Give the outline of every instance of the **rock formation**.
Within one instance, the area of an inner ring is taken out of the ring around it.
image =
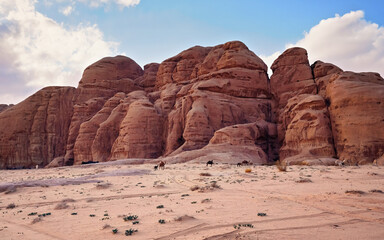
[[[351,164],[382,163],[384,147],[384,81],[378,74],[345,72],[333,64],[317,61],[310,67],[306,50],[301,48],[288,49],[272,63],[273,74],[269,80],[265,63],[238,40],[212,47],[193,47],[158,64],[152,63],[144,66],[144,70],[131,59],[121,56],[104,58],[86,68],[77,88],[63,87],[51,87],[43,89],[16,106],[0,109],[0,168],[32,167],[37,165],[52,167],[75,164],[90,161],[101,162],[127,158],[153,159],[158,157],[165,158],[169,163],[190,161],[203,162],[210,160],[235,164],[244,160],[258,164],[270,163],[278,159],[294,164],[334,164],[337,158]]]
[[[5,104],[0,104],[0,112],[1,112],[15,105],[12,104],[9,105]]]
[[[0,113],[0,168],[12,168],[33,167],[36,165],[44,166],[56,157],[65,154],[65,147],[70,123],[73,110],[72,99],[76,88],[68,87],[48,87],[39,91],[22,102]]]
[[[344,72],[334,76],[330,80],[326,89],[326,93],[330,103],[330,113],[333,135],[338,158],[342,160],[345,160],[351,164],[355,164],[372,163],[375,159],[379,158],[384,151],[384,80],[378,73],[362,73]]]
[[[80,81],[73,98],[74,107],[72,120],[69,130],[69,135],[66,148],[66,155],[65,153],[66,164],[71,164],[75,161],[74,148],[79,132],[81,124],[90,119],[101,109],[106,101],[117,93],[120,92],[128,92],[140,89],[133,81],[144,73],[139,65],[131,59],[123,56],[116,56],[115,58],[107,57],[100,60],[86,68]]]

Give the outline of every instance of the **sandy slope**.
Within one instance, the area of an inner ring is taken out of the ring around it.
[[[252,166],[252,173],[245,173],[246,167],[217,164],[210,168],[200,164],[177,164],[167,165],[165,170],[153,171],[153,165],[127,165],[123,162],[114,165],[100,164],[52,169],[0,171],[0,239],[72,239],[263,239],[384,239],[384,194],[374,190],[384,190],[384,168],[373,166],[351,167],[319,167],[296,166],[289,167],[287,172],[280,172],[273,166]],[[124,221],[123,217],[137,214],[139,223],[134,225],[132,221]],[[129,237],[123,233],[130,228],[139,230]],[[363,194],[345,192],[350,190],[361,190]],[[199,186],[201,190],[191,191],[192,186]],[[117,235],[112,233],[112,229],[118,229]],[[258,213],[266,213],[266,216],[258,216]],[[166,220],[164,224],[159,223],[160,219]],[[9,209],[11,203],[17,206]],[[37,217],[44,212],[46,216]],[[237,228],[238,224],[245,225]]]

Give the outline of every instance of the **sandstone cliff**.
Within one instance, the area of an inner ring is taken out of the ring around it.
[[[100,162],[126,158],[137,158],[150,159],[162,157],[171,162],[202,161],[213,160],[219,162],[237,163],[245,160],[258,164],[273,162],[278,159],[294,164],[334,164],[337,158],[351,164],[372,163],[375,159],[380,165],[384,149],[384,81],[378,74],[345,72],[333,64],[318,61],[310,66],[305,48],[290,48],[275,60],[271,67],[273,74],[269,80],[265,63],[241,42],[235,41],[212,47],[193,47],[158,64],[152,63],[144,66],[144,70],[131,59],[121,56],[104,58],[86,68],[77,88],[63,87],[51,87],[43,89],[21,103],[0,112],[0,168],[30,167],[37,164],[44,166],[51,162],[50,166],[77,164],[88,161]]]
[[[0,113],[0,168],[14,168],[31,167],[37,165],[44,166],[56,157],[65,154],[65,147],[68,135],[68,131],[73,110],[72,99],[76,88],[68,87],[48,87],[39,91],[22,102]]]
[[[0,112],[1,112],[15,105],[12,104],[8,105],[9,104],[0,104]]]

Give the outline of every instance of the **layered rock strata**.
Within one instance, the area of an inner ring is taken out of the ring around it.
[[[91,161],[100,162],[126,158],[152,159],[161,157],[170,162],[184,162],[188,161],[203,162],[210,160],[235,164],[244,160],[257,164],[266,164],[278,159],[294,164],[334,164],[337,158],[349,164],[382,163],[384,148],[384,81],[378,74],[345,72],[333,64],[317,61],[310,67],[306,50],[301,48],[288,49],[272,63],[273,74],[269,80],[265,63],[238,40],[213,47],[193,47],[158,64],[152,63],[144,66],[144,70],[131,59],[121,56],[104,58],[86,68],[77,88],[65,87],[51,87],[43,89],[19,104],[0,110],[0,168],[31,167],[37,165],[54,167]]]
[[[35,167],[35,165],[44,166],[56,157],[60,156],[65,154],[65,147],[67,142],[69,127],[73,110],[72,99],[75,92],[75,88],[69,87],[48,87],[39,91],[20,103],[0,113],[0,168],[12,168]]]

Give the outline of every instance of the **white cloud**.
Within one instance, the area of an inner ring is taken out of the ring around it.
[[[62,25],[36,11],[34,5],[37,1],[29,0],[1,0],[0,6],[0,81],[4,87],[0,88],[0,103],[15,103],[15,100],[21,101],[30,94],[45,86],[77,86],[79,80],[84,69],[93,62],[103,57],[116,54],[117,43],[107,42],[103,39],[103,35],[96,25],[81,25],[70,28],[66,28]],[[14,97],[9,96],[14,93]]]
[[[68,6],[61,9],[60,11],[63,15],[68,16],[73,12],[74,8],[73,6],[69,5]]]
[[[124,8],[125,7],[132,7],[139,4],[140,2],[140,0],[80,0],[78,1],[83,2],[91,6],[92,7],[100,7],[100,6],[109,4],[114,3]]]
[[[365,20],[363,11],[352,11],[342,16],[337,15],[334,17],[323,20],[317,25],[311,28],[309,32],[305,34],[304,38],[293,44],[288,44],[286,48],[297,46],[305,48],[308,52],[310,62],[312,63],[317,60],[321,60],[325,62],[330,62],[340,67],[344,70],[359,72],[367,71],[378,72],[384,77],[384,28],[374,23],[369,22]],[[279,51],[273,55],[280,55]]]

